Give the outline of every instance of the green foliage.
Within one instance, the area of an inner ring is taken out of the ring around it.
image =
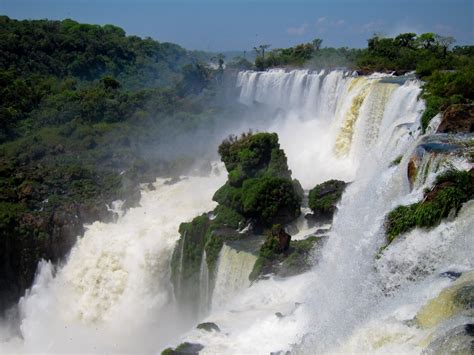
[[[232,210],[233,210],[237,213],[241,213],[242,211],[241,192],[241,188],[233,187],[227,181],[223,186],[216,191],[212,199],[221,205],[222,205],[227,207]]]
[[[207,241],[205,246],[206,256],[206,260],[208,267],[209,271],[214,275],[214,271],[215,271],[219,255],[224,243],[224,239],[222,236],[215,234],[211,229],[206,237]]]
[[[260,220],[265,225],[269,226],[275,223],[286,223],[298,217],[300,210],[301,200],[296,191],[291,181],[287,179],[275,177],[264,177],[255,179],[249,179],[244,182],[242,190],[242,206],[244,215]]]
[[[240,223],[245,219],[241,214],[237,213],[235,209],[230,208],[223,204],[220,204],[215,208],[214,213],[216,217],[213,221],[213,224],[221,226],[226,226],[235,229],[239,228]]]
[[[474,59],[470,64],[460,70],[452,72],[446,72],[436,71],[425,79],[427,80],[423,87],[423,97],[426,103],[426,109],[422,117],[422,130],[426,129],[430,121],[435,115],[449,106],[455,104],[471,104],[474,100]]]
[[[434,188],[426,193],[423,201],[406,206],[400,206],[391,211],[387,216],[386,231],[389,244],[399,235],[407,232],[416,227],[420,227],[429,228],[437,225],[453,211],[458,212],[463,203],[471,199],[474,195],[474,183],[470,172],[451,170],[437,177]]]
[[[312,236],[302,240],[294,241],[290,241],[289,249],[284,251],[280,250],[280,244],[278,234],[281,229],[281,225],[274,225],[271,231],[268,231],[266,238],[259,251],[259,255],[249,276],[249,281],[253,281],[263,274],[271,272],[283,276],[292,276],[307,271],[312,264],[311,252],[315,246],[322,238]]]
[[[311,236],[305,239],[291,242],[290,254],[283,261],[281,266],[284,271],[285,276],[295,275],[307,271],[311,267],[312,263],[312,256],[311,252],[320,238],[313,236]]]
[[[240,137],[230,136],[222,142],[218,149],[221,159],[225,164],[226,168],[229,173],[229,181],[232,186],[239,187],[246,178],[260,177],[264,175],[286,178],[290,178],[291,172],[288,168],[285,154],[280,148],[277,134],[273,133],[259,133],[253,134],[251,132],[242,134]]]
[[[309,206],[314,213],[318,213],[324,215],[332,215],[336,209],[336,205],[340,199],[344,190],[346,185],[345,182],[337,180],[330,180],[325,182],[314,187],[309,193]]]
[[[228,182],[215,193],[213,199],[220,204],[247,218],[253,218],[266,226],[276,223],[287,223],[298,216],[301,202],[301,187],[297,181],[291,182],[291,172],[288,168],[285,153],[279,148],[278,137],[275,133],[261,133],[253,134],[249,132],[244,134],[239,137],[231,136],[222,142],[218,150],[222,160],[228,171]]]
[[[400,156],[399,156],[393,160],[390,164],[390,168],[391,167],[399,165],[403,157],[401,154]]]

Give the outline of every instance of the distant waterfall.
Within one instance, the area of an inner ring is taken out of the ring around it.
[[[374,75],[367,77],[354,76],[345,71],[315,72],[304,70],[285,71],[280,68],[264,72],[256,72],[248,71],[239,73],[236,84],[240,89],[240,102],[250,106],[257,103],[265,105],[267,114],[277,116],[270,126],[259,126],[258,122],[247,123],[253,128],[274,131],[279,134],[281,144],[287,155],[290,168],[305,188],[310,189],[316,184],[332,178],[351,181],[355,178],[356,172],[367,151],[374,146],[381,135],[387,135],[387,131],[392,132],[393,128],[389,126],[415,121],[424,107],[422,102],[417,100],[421,85],[415,80],[398,80],[382,75]]]

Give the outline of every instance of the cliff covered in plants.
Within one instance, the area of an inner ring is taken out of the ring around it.
[[[57,261],[63,257],[83,232],[83,224],[98,220],[109,220],[114,217],[107,207],[114,200],[125,199],[125,207],[137,204],[140,194],[137,184],[152,181],[159,175],[180,175],[196,156],[203,153],[203,146],[190,150],[170,150],[174,143],[201,129],[212,130],[219,109],[219,119],[226,118],[226,113],[216,107],[212,84],[221,73],[210,69],[199,61],[207,58],[203,53],[191,52],[173,44],[126,35],[121,28],[110,25],[101,26],[82,24],[71,20],[57,21],[19,21],[0,16],[0,257],[3,261],[0,270],[0,310],[13,304],[31,283],[38,263],[41,259]]]

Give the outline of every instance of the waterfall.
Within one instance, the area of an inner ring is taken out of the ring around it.
[[[205,255],[201,261],[199,279],[200,315],[217,324],[222,332],[208,332],[194,329],[189,319],[181,319],[173,299],[170,280],[170,257],[178,237],[178,225],[214,208],[211,196],[225,181],[225,174],[202,177],[190,177],[170,186],[160,179],[155,183],[156,191],[143,191],[139,207],[131,209],[114,223],[93,223],[74,247],[65,265],[54,268],[50,264],[42,263],[34,285],[20,302],[21,336],[1,345],[8,352],[36,351],[47,352],[147,352],[158,351],[172,342],[182,340],[200,343],[204,346],[202,353],[267,353],[282,351],[298,353],[351,353],[372,352],[419,353],[444,330],[436,325],[424,328],[415,326],[417,315],[426,315],[426,305],[452,284],[450,278],[439,276],[448,271],[467,272],[474,270],[474,246],[472,239],[474,203],[465,203],[455,220],[447,220],[432,229],[415,229],[398,238],[380,255],[379,250],[385,243],[384,223],[386,214],[395,207],[420,201],[425,188],[431,187],[436,176],[451,165],[465,169],[473,166],[465,158],[451,154],[418,154],[427,137],[420,136],[419,121],[425,105],[419,100],[420,82],[412,78],[395,79],[381,73],[361,78],[344,71],[274,70],[264,72],[247,71],[239,73],[236,84],[240,91],[239,102],[262,112],[262,120],[241,119],[241,130],[254,129],[277,132],[294,176],[307,190],[328,179],[338,179],[350,182],[340,202],[325,246],[314,257],[318,259],[311,271],[289,278],[270,277],[250,284],[248,278],[256,259],[255,255],[235,245],[223,244],[214,275],[209,275]],[[412,159],[416,159],[418,172],[413,185],[407,180],[407,169]],[[297,238],[313,232],[304,222]],[[460,326],[467,319],[460,316],[452,320],[452,326]],[[399,165],[390,164],[401,156]]]
[[[386,214],[398,205],[416,202],[422,198],[424,189],[432,184],[435,176],[450,164],[465,169],[473,166],[461,158],[426,156],[423,161],[432,161],[417,178],[415,186],[410,186],[407,176],[407,164],[423,140],[420,135],[419,120],[425,105],[419,100],[420,82],[410,79],[396,81],[382,75],[358,78],[340,72],[314,73],[306,71],[290,72],[276,70],[263,73],[242,72],[236,84],[241,87],[241,101],[249,105],[256,101],[266,105],[270,115],[273,107],[282,111],[270,129],[279,134],[294,175],[307,189],[331,177],[353,181],[343,195],[326,245],[318,255],[318,264],[309,272],[294,278],[261,280],[233,298],[224,309],[217,310],[208,317],[218,324],[227,336],[194,332],[188,333],[185,339],[198,341],[205,346],[203,353],[265,353],[291,350],[295,353],[362,353],[371,352],[420,353],[439,330],[419,330],[413,320],[426,302],[450,284],[450,279],[438,276],[449,270],[468,271],[474,268],[473,254],[474,247],[468,236],[474,227],[472,202],[465,204],[456,220],[444,222],[431,230],[414,229],[394,243],[377,259],[378,251],[385,242],[384,223]],[[298,82],[298,89],[306,103],[299,105],[284,99],[281,93]],[[391,161],[402,156],[399,166],[391,166]],[[454,325],[462,324],[463,318],[454,320]]]
[[[87,227],[87,231],[72,250],[65,265],[56,270],[49,264],[43,264],[32,288],[20,302],[22,341],[15,339],[1,346],[8,352],[76,352],[80,353],[109,352],[150,352],[161,347],[190,326],[186,319],[181,319],[174,300],[170,278],[170,261],[173,249],[179,237],[178,228],[181,222],[190,220],[199,214],[213,209],[216,205],[211,199],[214,193],[225,181],[225,174],[221,173],[207,177],[188,177],[169,185],[166,179],[158,179],[155,184],[156,191],[142,191],[140,206],[129,210],[114,223],[95,223]]]
[[[200,272],[199,284],[200,290],[199,297],[200,295],[200,308],[199,312],[201,316],[207,315],[209,309],[210,299],[209,294],[210,288],[209,271],[207,261],[206,251],[204,249],[203,255],[201,259]]]
[[[249,286],[250,286],[249,276],[257,258],[256,256],[249,252],[242,250],[235,249],[225,243],[220,253],[216,269],[217,274],[212,299],[212,308],[215,309],[221,308],[227,304],[238,291],[242,290]]]

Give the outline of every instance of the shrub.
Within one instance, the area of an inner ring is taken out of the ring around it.
[[[330,180],[325,182],[314,187],[309,193],[309,206],[314,213],[318,213],[324,215],[332,215],[336,209],[336,205],[340,199],[347,183],[337,180]]]
[[[269,226],[275,223],[286,223],[299,216],[301,200],[291,181],[286,179],[275,177],[264,177],[257,179],[250,179],[245,181],[242,190],[242,205],[244,215],[256,218],[264,223],[263,224]]]
[[[473,198],[474,185],[471,173],[467,171],[461,171],[451,170],[437,177],[434,188],[426,193],[423,201],[406,206],[400,206],[391,211],[387,216],[386,227],[386,232],[389,244],[399,235],[409,231],[416,227],[420,227],[429,228],[437,225],[453,211],[457,214],[463,203]]]

